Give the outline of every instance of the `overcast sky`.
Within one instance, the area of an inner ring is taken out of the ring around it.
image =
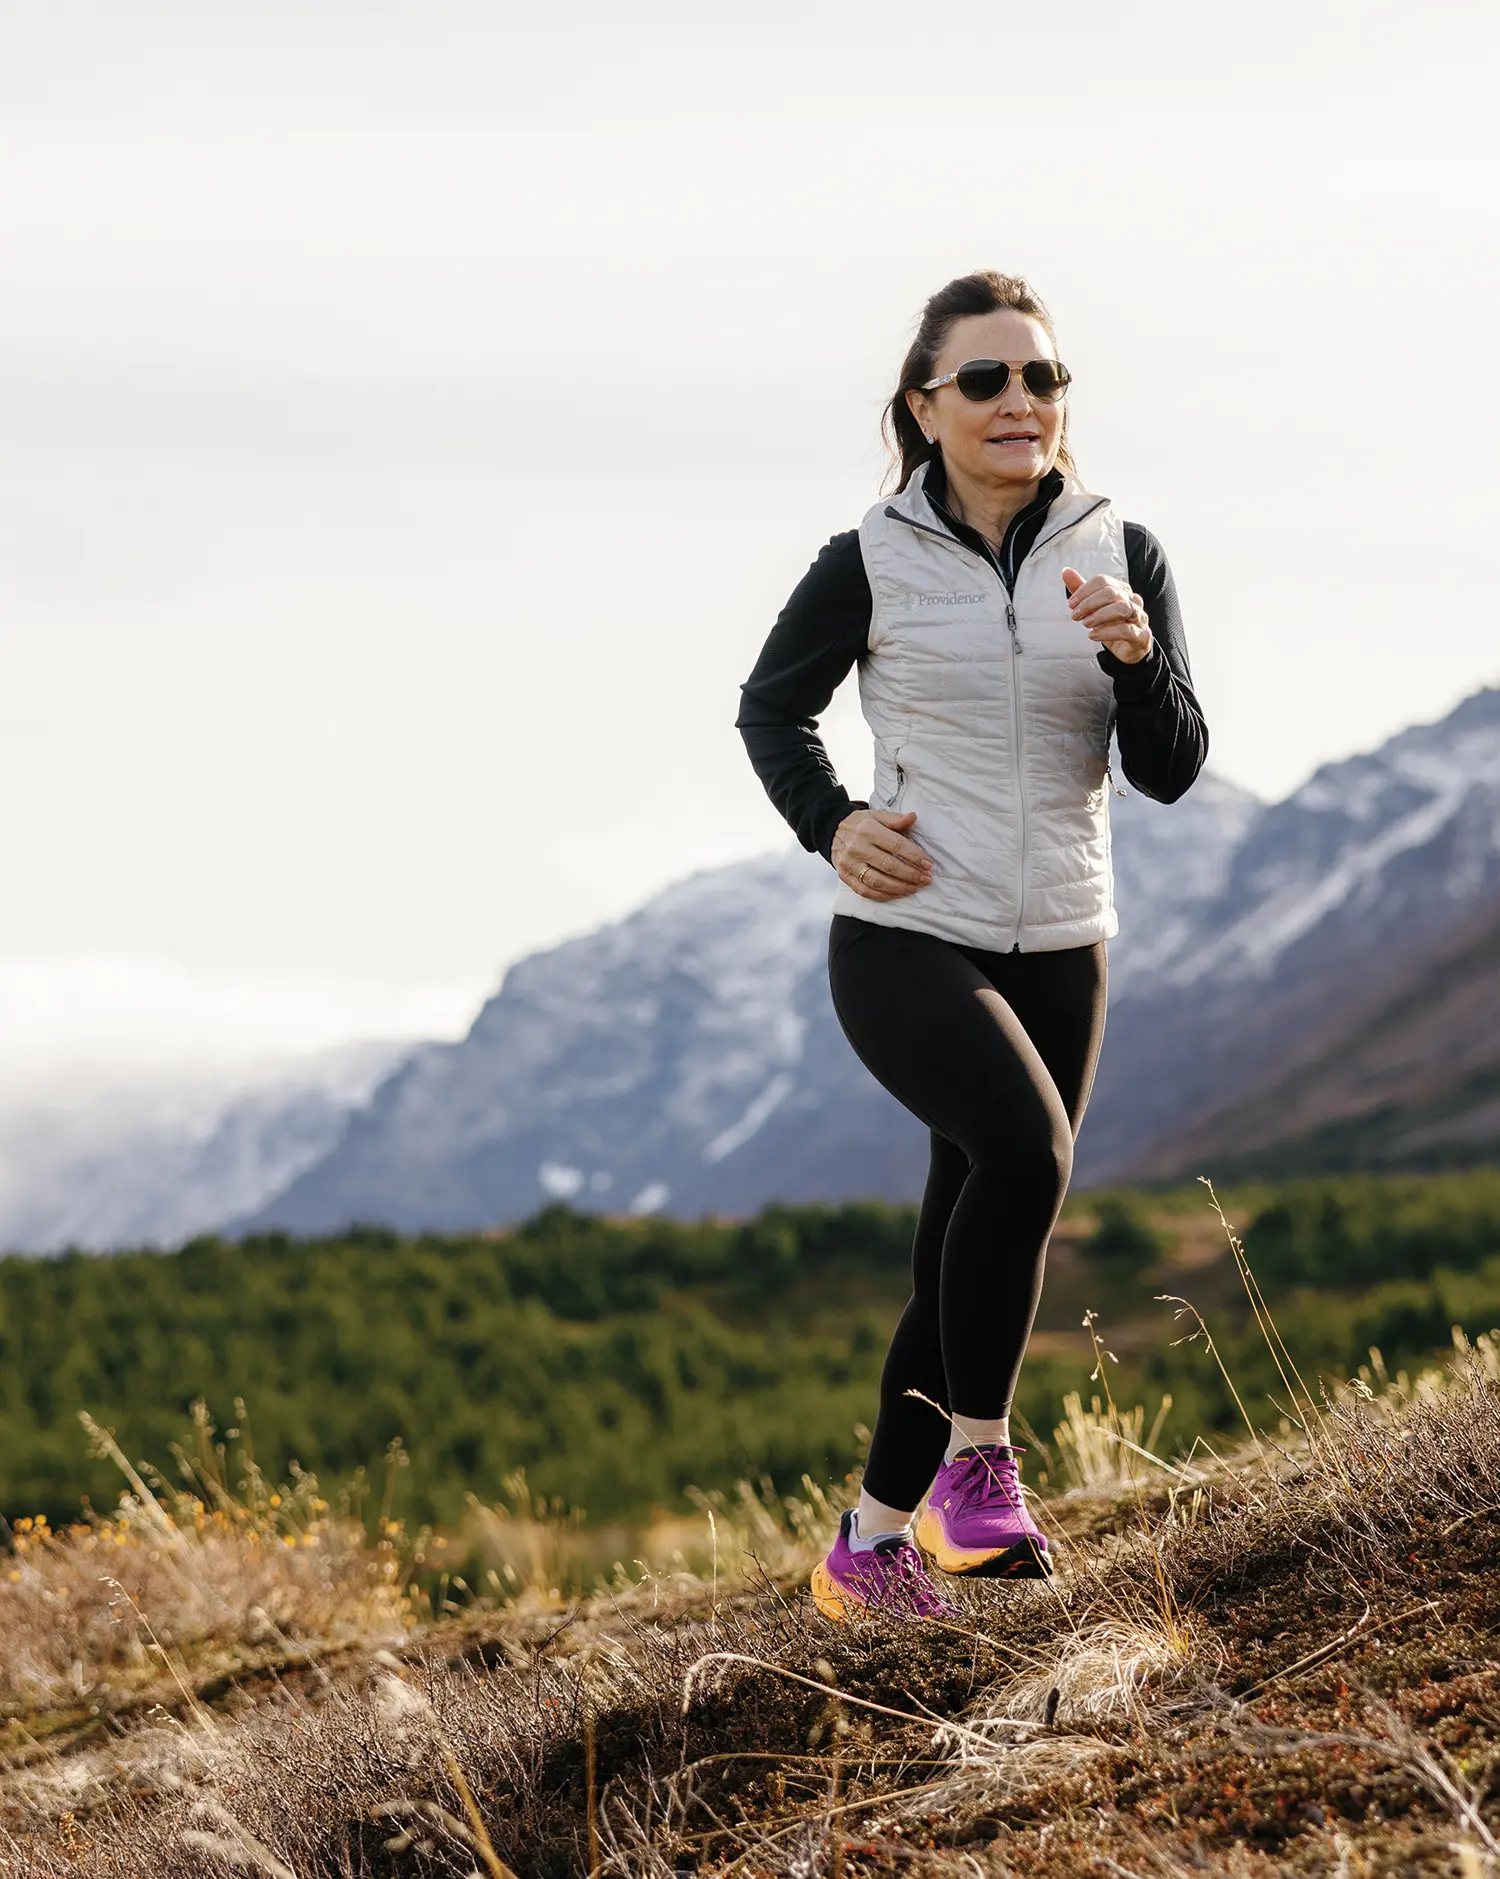
[[[1500,678],[1491,572],[1498,424],[1494,6],[1108,4],[563,6],[0,1],[0,791],[4,794],[0,1017],[25,1064],[171,1046],[190,1053],[455,1027],[509,959],[623,912],[682,873],[785,841],[732,727],[738,688],[785,596],[828,535],[856,523],[881,484],[878,413],[923,298],[952,274],[985,265],[1026,273],[1051,305],[1074,382],[1072,428],[1083,478],[1161,536],[1176,572],[1217,769],[1267,796]],[[824,722],[850,790],[868,787],[869,749],[852,678]]]

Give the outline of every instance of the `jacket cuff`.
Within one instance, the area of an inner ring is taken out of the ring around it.
[[[1145,659],[1130,663],[1121,661],[1107,648],[1101,648],[1096,655],[1099,666],[1113,679],[1117,697],[1140,698],[1149,697],[1165,687],[1171,670],[1158,640],[1153,639],[1152,647]]]
[[[854,810],[869,808],[869,803],[861,800],[851,799],[838,806],[830,813],[816,844],[817,851],[832,865],[831,852],[832,839],[843,819]]]

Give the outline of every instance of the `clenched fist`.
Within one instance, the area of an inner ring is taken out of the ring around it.
[[[905,834],[917,817],[913,810],[899,813],[887,810],[859,809],[852,811],[838,824],[831,846],[831,858],[839,877],[863,897],[885,902],[914,893],[932,880],[932,862],[923,850]]]
[[[1098,575],[1086,581],[1079,571],[1064,567],[1062,577],[1074,619],[1086,624],[1090,635],[1124,663],[1133,664],[1145,658],[1151,651],[1153,639],[1141,596],[1113,577]]]

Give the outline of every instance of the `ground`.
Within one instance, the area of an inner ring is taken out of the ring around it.
[[[543,1575],[507,1601],[418,1603],[395,1541],[368,1542],[321,1506],[135,1495],[122,1514],[60,1536],[23,1532],[0,1597],[4,1771],[0,1775],[0,1869],[26,1875],[387,1875],[422,1874],[796,1876],[1074,1874],[1477,1874],[1500,1868],[1500,1809],[1489,1796],[1500,1744],[1500,1359],[1485,1340],[1423,1383],[1307,1404],[1279,1439],[1175,1463],[1131,1455],[1039,1507],[1061,1562],[1050,1583],[952,1585],[964,1616],[953,1626],[874,1617],[836,1626],[812,1609],[805,1581],[845,1493],[772,1504],[752,1491],[703,1503],[712,1558],[635,1570],[588,1598],[554,1596]]]

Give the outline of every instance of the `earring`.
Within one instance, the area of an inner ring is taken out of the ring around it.
[[[933,433],[924,431],[923,434],[926,442],[930,445],[936,441]]]

